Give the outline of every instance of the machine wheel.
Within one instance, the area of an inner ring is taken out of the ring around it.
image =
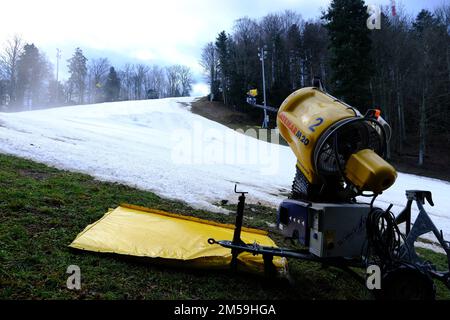
[[[435,300],[436,290],[435,285],[432,279],[426,274],[422,272],[417,268],[405,265],[403,265],[393,269],[385,271],[385,275],[382,279],[381,285],[381,289],[378,293],[378,298],[384,300]]]
[[[291,194],[289,198],[297,200],[306,200],[313,201],[318,198],[320,191],[320,185],[314,185],[309,182],[298,167],[296,165],[296,174],[293,181]]]
[[[292,187],[292,191],[289,197],[290,199],[299,200],[313,201],[318,202],[347,202],[352,197],[345,193],[341,182],[338,180],[330,178],[327,184],[311,184],[304,175],[296,165],[296,174],[293,181]]]

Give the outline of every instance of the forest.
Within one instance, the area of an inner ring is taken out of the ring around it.
[[[20,36],[14,36],[0,48],[0,111],[13,111],[30,110],[55,106],[131,100],[152,99],[168,97],[189,96],[193,82],[191,70],[187,67],[182,65],[174,65],[162,67],[157,65],[137,64],[126,63],[117,71],[105,57],[89,59],[85,56],[81,48],[76,48],[71,58],[66,61],[69,75],[68,80],[62,80],[60,76],[61,67],[60,62],[61,52],[57,50],[57,65],[55,66],[50,63],[45,53],[38,48],[35,44],[26,42]]]
[[[371,108],[381,109],[383,116],[391,125],[395,134],[391,139],[390,158],[399,156],[421,166],[428,162],[440,166],[449,164],[450,145],[449,115],[450,107],[450,4],[442,5],[432,11],[422,10],[415,16],[409,16],[404,8],[380,7],[380,27],[371,29],[366,25],[370,16],[363,0],[333,0],[317,19],[304,21],[300,10],[269,14],[257,20],[246,17],[236,20],[232,30],[220,32],[215,39],[205,45],[202,52],[201,63],[211,90],[210,100],[220,101],[237,110],[249,113],[251,108],[246,102],[246,92],[251,89],[258,89],[258,103],[262,103],[262,77],[261,64],[264,63],[267,100],[267,105],[278,108],[288,95],[299,88],[310,86],[314,77],[319,77],[328,92],[364,112]],[[261,55],[263,50],[265,55],[262,62]]]

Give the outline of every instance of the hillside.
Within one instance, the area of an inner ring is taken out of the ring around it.
[[[101,218],[108,207],[114,207],[123,202],[132,203],[220,222],[231,223],[235,217],[192,208],[180,202],[164,199],[154,194],[115,183],[100,182],[87,175],[60,170],[27,160],[0,154],[0,276],[0,299],[237,299],[372,299],[371,295],[347,273],[335,268],[322,268],[320,264],[289,260],[290,283],[285,279],[269,281],[261,275],[235,274],[226,271],[198,270],[171,266],[154,259],[133,259],[122,256],[90,253],[71,250],[68,246],[78,233],[87,225]],[[246,213],[245,225],[268,230],[278,245],[289,245],[264,222],[276,213],[261,206],[250,206]],[[66,269],[71,264],[79,265],[82,273],[81,291],[67,290],[66,285],[67,276]],[[423,256],[442,268],[446,265],[445,256],[423,249],[419,249]],[[449,292],[441,283],[437,283],[439,299],[450,299]]]
[[[0,112],[0,152],[23,157],[63,169],[87,174],[104,181],[117,182],[152,192],[160,196],[184,202],[196,208],[214,211],[225,211],[216,204],[223,199],[235,204],[234,184],[238,183],[241,189],[249,192],[249,203],[258,203],[275,208],[289,192],[294,174],[296,160],[289,147],[265,142],[241,134],[223,125],[191,112],[191,105],[195,98],[170,98],[168,99],[120,102],[78,106],[5,114]],[[405,189],[427,189],[432,191],[436,207],[426,207],[436,225],[442,228],[446,238],[450,238],[450,204],[447,197],[450,192],[450,183],[443,181],[399,172],[397,183],[378,197],[376,204],[385,209],[392,202],[394,213],[399,213],[406,201],[404,193]],[[413,206],[413,217],[418,212]]]

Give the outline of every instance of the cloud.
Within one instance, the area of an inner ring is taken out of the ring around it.
[[[200,97],[208,95],[210,90],[208,89],[210,89],[208,85],[204,83],[197,83],[192,86],[191,96],[198,97]]]
[[[50,59],[55,63],[54,50],[58,47],[63,49],[63,60],[68,59],[77,45],[87,52],[105,53],[105,56],[123,57],[124,62],[128,59],[146,63],[181,64],[189,65],[200,78],[201,69],[198,63],[202,48],[206,42],[213,41],[221,30],[231,32],[234,21],[243,16],[259,18],[271,12],[280,12],[288,9],[297,11],[306,19],[320,17],[320,11],[328,6],[329,0],[312,1],[308,0],[228,0],[224,1],[212,0],[168,0],[158,1],[136,0],[15,0],[2,3],[2,17],[0,21],[0,43],[16,34],[46,50]],[[408,7],[415,8],[424,5],[422,1],[408,1]],[[389,4],[391,0],[368,0],[367,3],[382,4]],[[439,0],[431,0],[436,4]]]
[[[88,47],[93,50],[110,50],[120,52],[126,56],[132,56],[142,60],[170,58],[172,63],[177,61],[184,52],[178,52],[180,48],[193,47],[201,48],[205,42],[213,40],[220,30],[230,30],[234,20],[245,15],[256,17],[264,15],[271,11],[278,11],[286,9],[299,9],[303,6],[311,6],[311,1],[280,0],[275,2],[266,0],[250,1],[172,0],[156,1],[134,0],[67,0],[63,1],[53,0],[15,0],[2,3],[2,12],[9,12],[0,18],[0,42],[15,34],[20,34],[27,40],[46,47],[50,45],[59,46],[71,44],[82,47]]]
[[[150,62],[155,59],[155,55],[154,54],[151,50],[145,49],[141,49],[133,52],[131,54],[132,57],[143,62]]]

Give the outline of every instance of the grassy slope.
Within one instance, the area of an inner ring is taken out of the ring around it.
[[[317,264],[294,261],[288,262],[294,284],[279,280],[268,283],[262,276],[252,276],[219,272],[189,270],[161,265],[152,260],[132,260],[118,256],[96,254],[71,250],[67,246],[84,227],[100,218],[108,208],[123,202],[152,207],[223,222],[232,222],[234,217],[195,210],[181,203],[163,199],[151,193],[116,184],[99,182],[86,175],[59,170],[26,160],[0,154],[0,299],[64,299],[68,298],[107,299],[227,299],[238,298],[247,299],[282,298],[307,299],[358,299],[371,297],[353,279],[341,271],[333,268],[323,269]],[[252,210],[247,210],[246,225],[268,228],[265,221],[274,221],[274,212],[270,209],[254,206]],[[66,268],[72,264],[80,266],[82,274],[82,291],[71,291],[66,288]],[[428,258],[444,263],[443,256],[424,251]],[[449,298],[448,292],[439,287],[439,296]],[[279,245],[283,240],[272,233]]]

